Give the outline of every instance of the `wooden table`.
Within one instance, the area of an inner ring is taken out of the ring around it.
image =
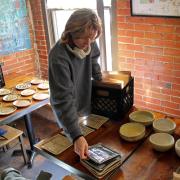
[[[34,144],[37,143],[36,140],[32,124],[31,119],[31,112],[38,109],[45,105],[49,103],[49,99],[47,99],[40,101],[33,100],[32,97],[33,96],[28,96],[28,99],[32,99],[32,104],[30,106],[23,108],[17,108],[17,110],[13,113],[8,115],[2,116],[0,116],[0,126],[3,125],[8,124],[18,119],[24,117],[26,127],[30,144],[31,150],[32,151],[30,160],[29,165],[30,166],[32,165],[32,161],[34,157],[35,153],[34,148]],[[14,88],[17,84],[26,82],[31,81],[31,80],[36,77],[21,75],[23,74],[10,74],[12,75],[5,76],[5,80],[6,86],[2,88],[6,88],[10,89]],[[5,102],[1,99],[4,97],[0,97],[0,101],[1,103],[2,101],[3,105],[12,105],[12,102]],[[44,92],[44,90],[41,90],[37,89],[37,85],[32,85],[31,87],[38,90],[36,91],[39,92]],[[20,94],[21,91],[16,91],[16,93]],[[22,96],[21,98],[23,98]]]
[[[143,179],[163,179],[163,180],[172,178],[173,171],[180,165],[180,160],[176,154],[174,149],[163,153],[154,151],[151,147],[148,140],[149,135],[153,132],[152,127],[146,128],[146,136],[143,140],[136,142],[127,142],[121,139],[118,133],[119,127],[123,124],[129,121],[127,116],[119,121],[109,121],[105,123],[102,127],[88,135],[86,138],[89,144],[90,145],[95,144],[100,142],[118,151],[122,156],[122,164],[117,169],[113,171],[104,178],[102,179],[111,179],[115,180],[120,179],[131,180],[138,179],[136,180]],[[81,165],[79,158],[73,151],[73,147],[69,148],[59,155],[56,156],[48,153],[39,147],[38,144],[34,147],[39,153],[65,169],[82,177],[85,179],[96,179],[88,170]],[[180,137],[180,121],[176,120],[175,121],[177,125],[176,131],[174,135],[176,139]],[[158,118],[164,116],[157,113],[155,116]]]

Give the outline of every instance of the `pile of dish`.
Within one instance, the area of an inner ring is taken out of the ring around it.
[[[166,118],[162,119],[159,119],[154,121],[153,124],[153,129],[155,133],[153,134],[149,137],[149,141],[153,149],[155,149],[157,151],[164,152],[169,150],[174,146],[175,142],[173,135],[172,135],[175,130],[176,126],[176,123],[170,119]]]
[[[144,138],[146,133],[146,127],[152,126],[154,133],[150,135],[149,140],[150,145],[151,143],[151,147],[157,151],[164,152],[170,150],[174,145],[175,143],[175,149],[178,156],[180,157],[180,139],[175,142],[175,140],[172,134],[174,133],[176,127],[176,123],[172,120],[167,118],[154,120],[156,119],[155,118],[152,112],[148,111],[142,111],[138,110],[131,113],[130,112],[129,118],[130,122],[122,125],[119,130],[120,137],[125,140],[131,142],[140,140]]]
[[[121,138],[127,141],[131,142],[140,140],[144,138],[146,133],[146,126],[147,126],[151,125],[154,120],[154,118],[153,114],[149,111],[133,111],[129,116],[130,122],[122,125],[119,130],[119,135],[120,133]]]

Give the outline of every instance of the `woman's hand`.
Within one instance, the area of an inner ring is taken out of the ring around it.
[[[88,155],[88,144],[85,138],[83,137],[85,136],[80,136],[76,141],[75,139],[74,145],[74,149],[75,153],[77,153],[80,157],[80,159],[87,159]]]

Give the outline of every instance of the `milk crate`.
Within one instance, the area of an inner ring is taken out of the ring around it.
[[[130,76],[129,80],[124,87],[120,85],[113,83],[112,84],[105,82],[99,82],[93,81],[92,90],[91,110],[92,113],[108,117],[113,120],[117,120],[121,118],[128,113],[132,106],[133,106],[134,100],[134,78]]]

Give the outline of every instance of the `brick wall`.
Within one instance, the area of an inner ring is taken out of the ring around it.
[[[135,106],[166,113],[175,116],[180,116],[180,40],[180,20],[175,18],[140,17],[131,17],[130,12],[130,0],[117,0],[117,8],[118,42],[118,58],[119,70],[129,70],[135,78]],[[47,49],[44,24],[42,13],[41,0],[31,0],[30,3],[32,14],[33,24],[30,23],[30,32],[33,44],[33,48],[29,50],[12,54],[7,56],[1,56],[0,61],[2,61],[6,64],[3,67],[4,72],[7,73],[14,71],[20,71],[26,73],[38,73],[39,67],[42,77],[46,78],[48,65],[47,60]],[[35,42],[33,40],[35,36]]]
[[[33,75],[36,74],[35,57],[34,40],[33,30],[32,27],[32,23],[29,18],[28,20],[29,22],[30,33],[32,48],[27,50],[13,53],[6,55],[0,55],[0,63],[1,61],[4,65],[2,66],[3,72],[5,76],[12,73],[17,72],[15,73],[29,74]]]
[[[48,60],[47,43],[46,38],[45,27],[43,17],[42,7],[41,0],[30,0],[31,9],[32,13],[32,17],[34,26],[35,42],[37,51],[38,60],[38,64],[37,64],[41,74],[42,78],[47,78],[48,64]]]
[[[161,112],[175,116],[180,116],[180,19],[176,18],[143,17],[131,16],[130,9],[130,0],[117,0],[117,8],[118,44],[118,60],[119,70],[130,70],[135,78],[135,106],[137,107],[144,108]]]

